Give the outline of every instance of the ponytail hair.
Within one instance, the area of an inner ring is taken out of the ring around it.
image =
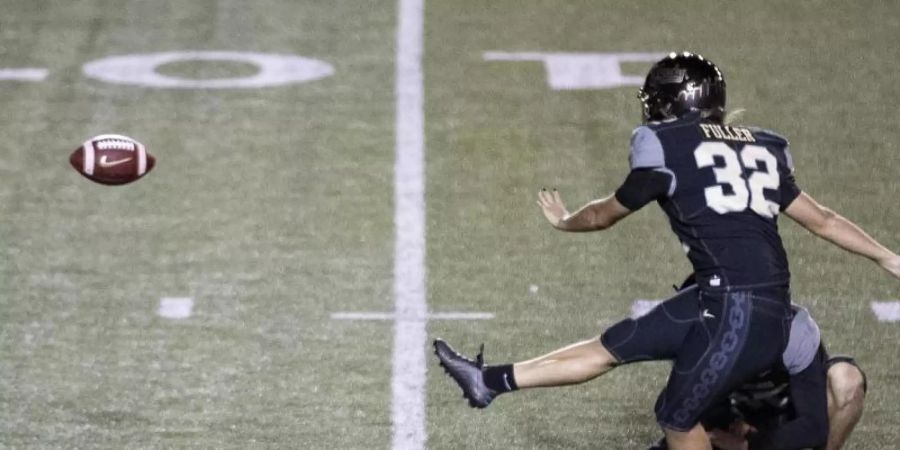
[[[747,110],[743,108],[737,108],[728,112],[724,115],[723,122],[724,125],[729,125],[738,120]]]

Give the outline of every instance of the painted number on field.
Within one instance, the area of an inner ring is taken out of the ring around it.
[[[331,65],[323,61],[292,55],[246,52],[216,51],[175,51],[167,52],[113,56],[86,63],[83,67],[83,71],[88,77],[109,83],[156,88],[197,89],[224,89],[269,87],[317,80],[331,75],[335,72]],[[193,79],[161,74],[157,70],[161,65],[189,61],[211,61],[245,63],[256,66],[258,72],[249,76],[241,77],[206,79]]]
[[[170,319],[184,319],[188,318],[192,315],[194,302],[192,298],[182,297],[165,297],[160,299],[158,314],[159,316]]]
[[[654,62],[664,57],[667,53],[554,53],[526,52],[514,53],[493,51],[484,53],[483,58],[488,61],[529,61],[542,62],[546,69],[548,84],[552,90],[607,89],[629,86],[641,86],[644,81],[643,75],[623,75],[621,63],[640,62]]]

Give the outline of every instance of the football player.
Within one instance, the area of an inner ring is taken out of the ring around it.
[[[599,339],[584,340],[530,360],[486,367],[480,352],[474,361],[457,353],[445,342],[437,338],[433,345],[441,364],[463,391],[471,406],[485,408],[500,394],[520,389],[578,384],[600,376],[616,366],[644,360],[675,360],[668,381],[655,406],[657,420],[664,430],[669,449],[712,449],[709,438],[700,421],[706,412],[744,382],[778,363],[786,346],[793,313],[790,306],[788,263],[775,221],[781,211],[817,235],[842,248],[872,260],[895,277],[900,278],[900,257],[883,246],[853,223],[815,201],[795,184],[793,163],[786,139],[774,133],[757,128],[725,125],[725,80],[718,67],[701,56],[687,52],[672,54],[653,65],[640,92],[644,123],[631,134],[630,172],[615,195],[592,201],[570,214],[557,191],[540,190],[537,201],[550,225],[565,232],[602,231],[654,200],[668,216],[673,231],[683,243],[695,272],[699,287],[681,293],[676,314],[661,314],[666,321],[653,329],[639,330],[636,320],[624,320],[606,330]]]
[[[810,405],[799,404],[807,400],[802,394],[798,395],[791,384],[794,379],[784,368],[776,368],[739,387],[719,408],[714,408],[703,421],[704,427],[709,431],[712,444],[720,450],[742,450],[749,447],[748,436],[756,440],[755,447],[769,449],[796,448],[797,439],[802,439],[802,429],[791,431],[785,430],[785,425],[802,421],[813,423],[817,419],[803,416],[810,413]],[[816,356],[817,361],[825,361],[827,404],[827,444],[816,448],[831,450],[841,449],[862,415],[867,384],[865,375],[852,357],[842,355],[829,357],[823,345]],[[787,435],[788,439],[778,442],[778,435]],[[653,448],[665,449],[665,445]]]
[[[745,383],[706,413],[701,422],[709,434],[714,448],[722,450],[741,450],[749,448],[748,435],[753,441],[753,448],[777,449],[806,448],[827,440],[827,446],[819,447],[834,450],[841,448],[861,416],[866,388],[865,375],[852,358],[847,356],[829,357],[821,340],[818,328],[806,310],[795,306],[789,343],[780,362],[774,367]],[[664,450],[668,448],[664,438],[649,450]]]

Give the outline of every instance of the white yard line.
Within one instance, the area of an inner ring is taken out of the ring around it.
[[[424,0],[399,0],[396,63],[395,96],[396,105],[394,187],[395,217],[394,286],[395,314],[392,362],[392,448],[396,450],[424,450],[427,437],[425,425],[426,341],[426,320],[405,320],[404,317],[427,317],[425,257],[424,110],[424,90],[422,64],[423,40]]]
[[[428,318],[431,320],[490,320],[496,316],[492,313],[484,313],[478,312],[474,313],[460,312],[446,312],[444,313],[431,313]]]
[[[495,318],[494,313],[486,313],[480,312],[476,313],[458,312],[431,313],[424,317],[419,316],[409,317],[398,317],[397,314],[381,312],[343,312],[331,314],[331,319],[336,320],[387,320],[416,321],[443,320],[489,320]]]
[[[385,312],[342,312],[340,313],[331,313],[331,320],[395,320],[396,314]]]
[[[0,80],[29,81],[43,81],[48,75],[48,70],[40,68],[20,68],[14,69],[8,68],[10,69],[0,69]]]
[[[871,309],[879,322],[900,322],[900,301],[872,301],[870,304]],[[632,303],[631,310],[631,318],[635,319],[644,315],[665,300],[653,300],[637,299]],[[799,304],[803,304],[807,302],[799,302]]]

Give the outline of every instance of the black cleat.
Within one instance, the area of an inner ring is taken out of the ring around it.
[[[474,361],[456,352],[442,339],[435,339],[433,345],[437,356],[446,373],[450,375],[463,391],[463,395],[468,401],[470,406],[474,408],[486,408],[499,393],[487,387],[484,382],[483,373],[484,369],[483,352],[483,343]]]

